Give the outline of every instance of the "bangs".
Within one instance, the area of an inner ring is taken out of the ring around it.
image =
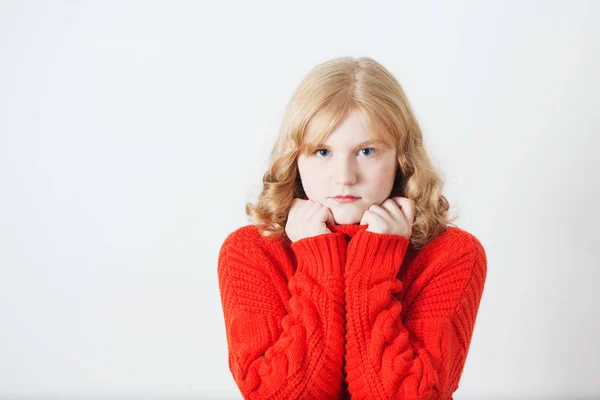
[[[349,109],[348,105],[341,102],[337,102],[333,101],[333,102],[317,111],[313,116],[308,123],[302,139],[302,145],[299,151],[305,155],[310,155],[319,148],[347,113]],[[306,138],[312,138],[309,140]]]
[[[363,110],[362,115],[364,124],[368,131],[371,138],[381,145],[391,149],[396,147],[396,136],[394,133],[394,124],[390,120],[388,123],[384,122],[386,116],[378,115],[373,115]]]
[[[317,150],[323,147],[325,141],[348,112],[353,109],[350,107],[341,107],[333,108],[320,109],[309,122],[306,129],[300,151],[303,155],[307,156],[312,154]],[[385,128],[383,124],[377,122],[377,118],[374,118],[360,108],[354,108],[360,111],[363,123],[368,132],[373,144],[388,148],[394,148],[394,136],[389,132]],[[313,138],[310,140],[304,140],[307,138]]]

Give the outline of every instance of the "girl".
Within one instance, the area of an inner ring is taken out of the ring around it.
[[[486,277],[488,259],[478,238],[452,224],[456,217],[448,218],[449,203],[441,193],[443,184],[424,148],[422,132],[400,85],[388,70],[372,59],[344,57],[319,64],[301,82],[289,102],[257,203],[246,205],[246,213],[256,224],[245,225],[226,236],[218,256],[218,277],[228,345],[229,370],[245,399],[452,399],[465,364]]]

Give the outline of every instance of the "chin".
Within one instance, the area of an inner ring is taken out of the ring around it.
[[[354,215],[346,214],[348,215],[338,215],[335,213],[333,213],[334,220],[337,226],[338,225],[356,224],[360,223],[362,216]]]

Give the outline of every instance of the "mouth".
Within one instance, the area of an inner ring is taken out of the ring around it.
[[[360,199],[360,197],[350,196],[335,196],[337,197],[333,197],[333,199],[340,203],[350,203]]]

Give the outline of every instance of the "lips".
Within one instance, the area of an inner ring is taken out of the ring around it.
[[[333,200],[340,204],[348,204],[356,202],[356,201],[360,198],[352,195],[346,195],[344,196],[339,196],[333,197]]]

